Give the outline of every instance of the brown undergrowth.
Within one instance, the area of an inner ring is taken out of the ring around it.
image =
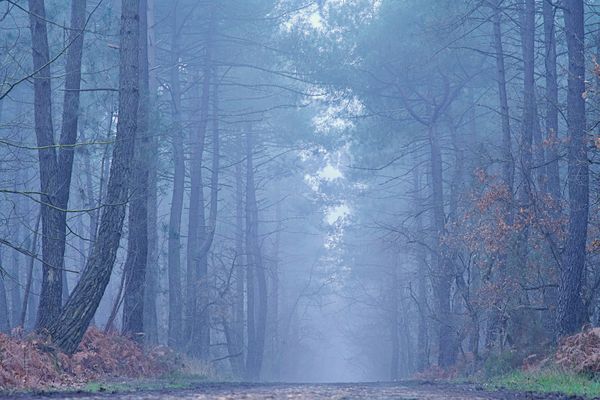
[[[16,331],[13,335],[0,334],[0,390],[67,388],[80,385],[93,381],[118,377],[136,378],[161,376],[179,369],[181,363],[175,353],[164,347],[145,349],[133,340],[116,334],[106,334],[95,328],[90,328],[86,333],[76,353],[71,356],[64,354],[45,339],[32,335],[24,337]]]
[[[579,373],[589,373],[596,374],[600,373],[600,328],[586,328],[580,333],[566,338],[561,341],[555,355],[555,363],[564,368]]]

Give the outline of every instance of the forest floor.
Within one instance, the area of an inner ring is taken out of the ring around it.
[[[103,399],[124,400],[157,400],[161,399],[208,400],[235,400],[239,399],[252,400],[280,399],[349,400],[359,399],[380,400],[500,400],[522,400],[545,399],[557,400],[562,399],[574,400],[583,399],[583,397],[554,394],[538,394],[530,392],[519,392],[503,390],[488,391],[479,386],[458,384],[402,382],[398,383],[354,383],[332,384],[254,384],[232,383],[202,383],[190,388],[182,389],[173,388],[156,390],[145,390],[130,392],[121,392],[108,388],[99,393],[72,392],[37,394],[28,394],[12,395],[6,398],[23,400],[44,399],[58,399],[99,400]]]

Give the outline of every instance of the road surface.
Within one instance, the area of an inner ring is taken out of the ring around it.
[[[191,389],[148,391],[125,393],[100,393],[96,394],[74,393],[65,393],[11,396],[10,398],[23,400],[44,399],[103,400],[109,399],[116,400],[172,400],[176,399],[191,400],[276,400],[280,399],[293,400],[353,400],[357,399],[380,400],[516,400],[550,399],[555,400],[563,399],[574,400],[581,398],[558,395],[546,395],[527,393],[518,393],[506,391],[486,391],[474,386],[420,383],[359,383],[337,384],[250,384],[215,383],[211,384],[203,384]]]

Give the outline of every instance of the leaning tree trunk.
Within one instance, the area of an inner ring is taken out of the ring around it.
[[[84,34],[87,0],[72,0],[71,5],[71,28],[69,36],[69,43],[72,43],[67,52],[66,59],[65,92],[63,102],[62,125],[60,140],[60,150],[58,154],[58,182],[57,195],[60,209],[65,211],[68,207],[75,149],[74,145],[77,141],[80,101],[80,90],[82,70],[82,58],[84,39]],[[61,212],[61,244],[65,247],[66,235],[66,212]],[[69,294],[66,285],[66,272],[62,270],[63,282],[63,302]],[[62,252],[64,258],[64,248]]]
[[[122,10],[120,39],[119,114],[116,139],[114,146],[106,197],[105,206],[102,211],[98,235],[91,254],[79,280],[58,318],[50,325],[49,330],[53,341],[66,353],[73,353],[77,348],[100,302],[110,278],[120,241],[128,196],[128,187],[131,161],[134,155],[134,150],[139,98],[139,0],[122,0]]]
[[[584,279],[589,203],[589,171],[587,155],[587,143],[585,109],[585,99],[581,96],[585,91],[584,24],[583,0],[565,0],[563,4],[569,65],[568,73],[567,120],[569,145],[568,158],[569,221],[562,261],[557,312],[557,336],[559,337],[576,332],[587,318],[587,311],[581,296]]]
[[[144,299],[148,250],[148,165],[149,137],[148,133],[149,103],[149,93],[147,39],[147,0],[140,0],[139,20],[139,104],[134,159],[132,165],[130,189],[131,190],[128,219],[128,245],[127,256],[124,268],[125,282],[123,300],[123,334],[133,337],[139,342],[143,342],[144,326]]]

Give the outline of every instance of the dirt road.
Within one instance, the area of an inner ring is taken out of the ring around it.
[[[382,400],[494,400],[564,399],[575,400],[581,398],[558,395],[546,395],[527,393],[519,393],[504,391],[486,391],[473,386],[420,383],[367,383],[345,384],[247,384],[215,383],[213,384],[202,384],[192,389],[155,391],[128,393],[112,393],[90,394],[81,393],[41,395],[23,395],[11,398],[23,400],[42,399],[55,399],[100,400],[104,399],[123,400],[172,400],[176,399],[191,400],[235,400],[239,399],[250,400],[285,399],[296,400],[314,399],[319,400],[353,400],[357,399]]]

